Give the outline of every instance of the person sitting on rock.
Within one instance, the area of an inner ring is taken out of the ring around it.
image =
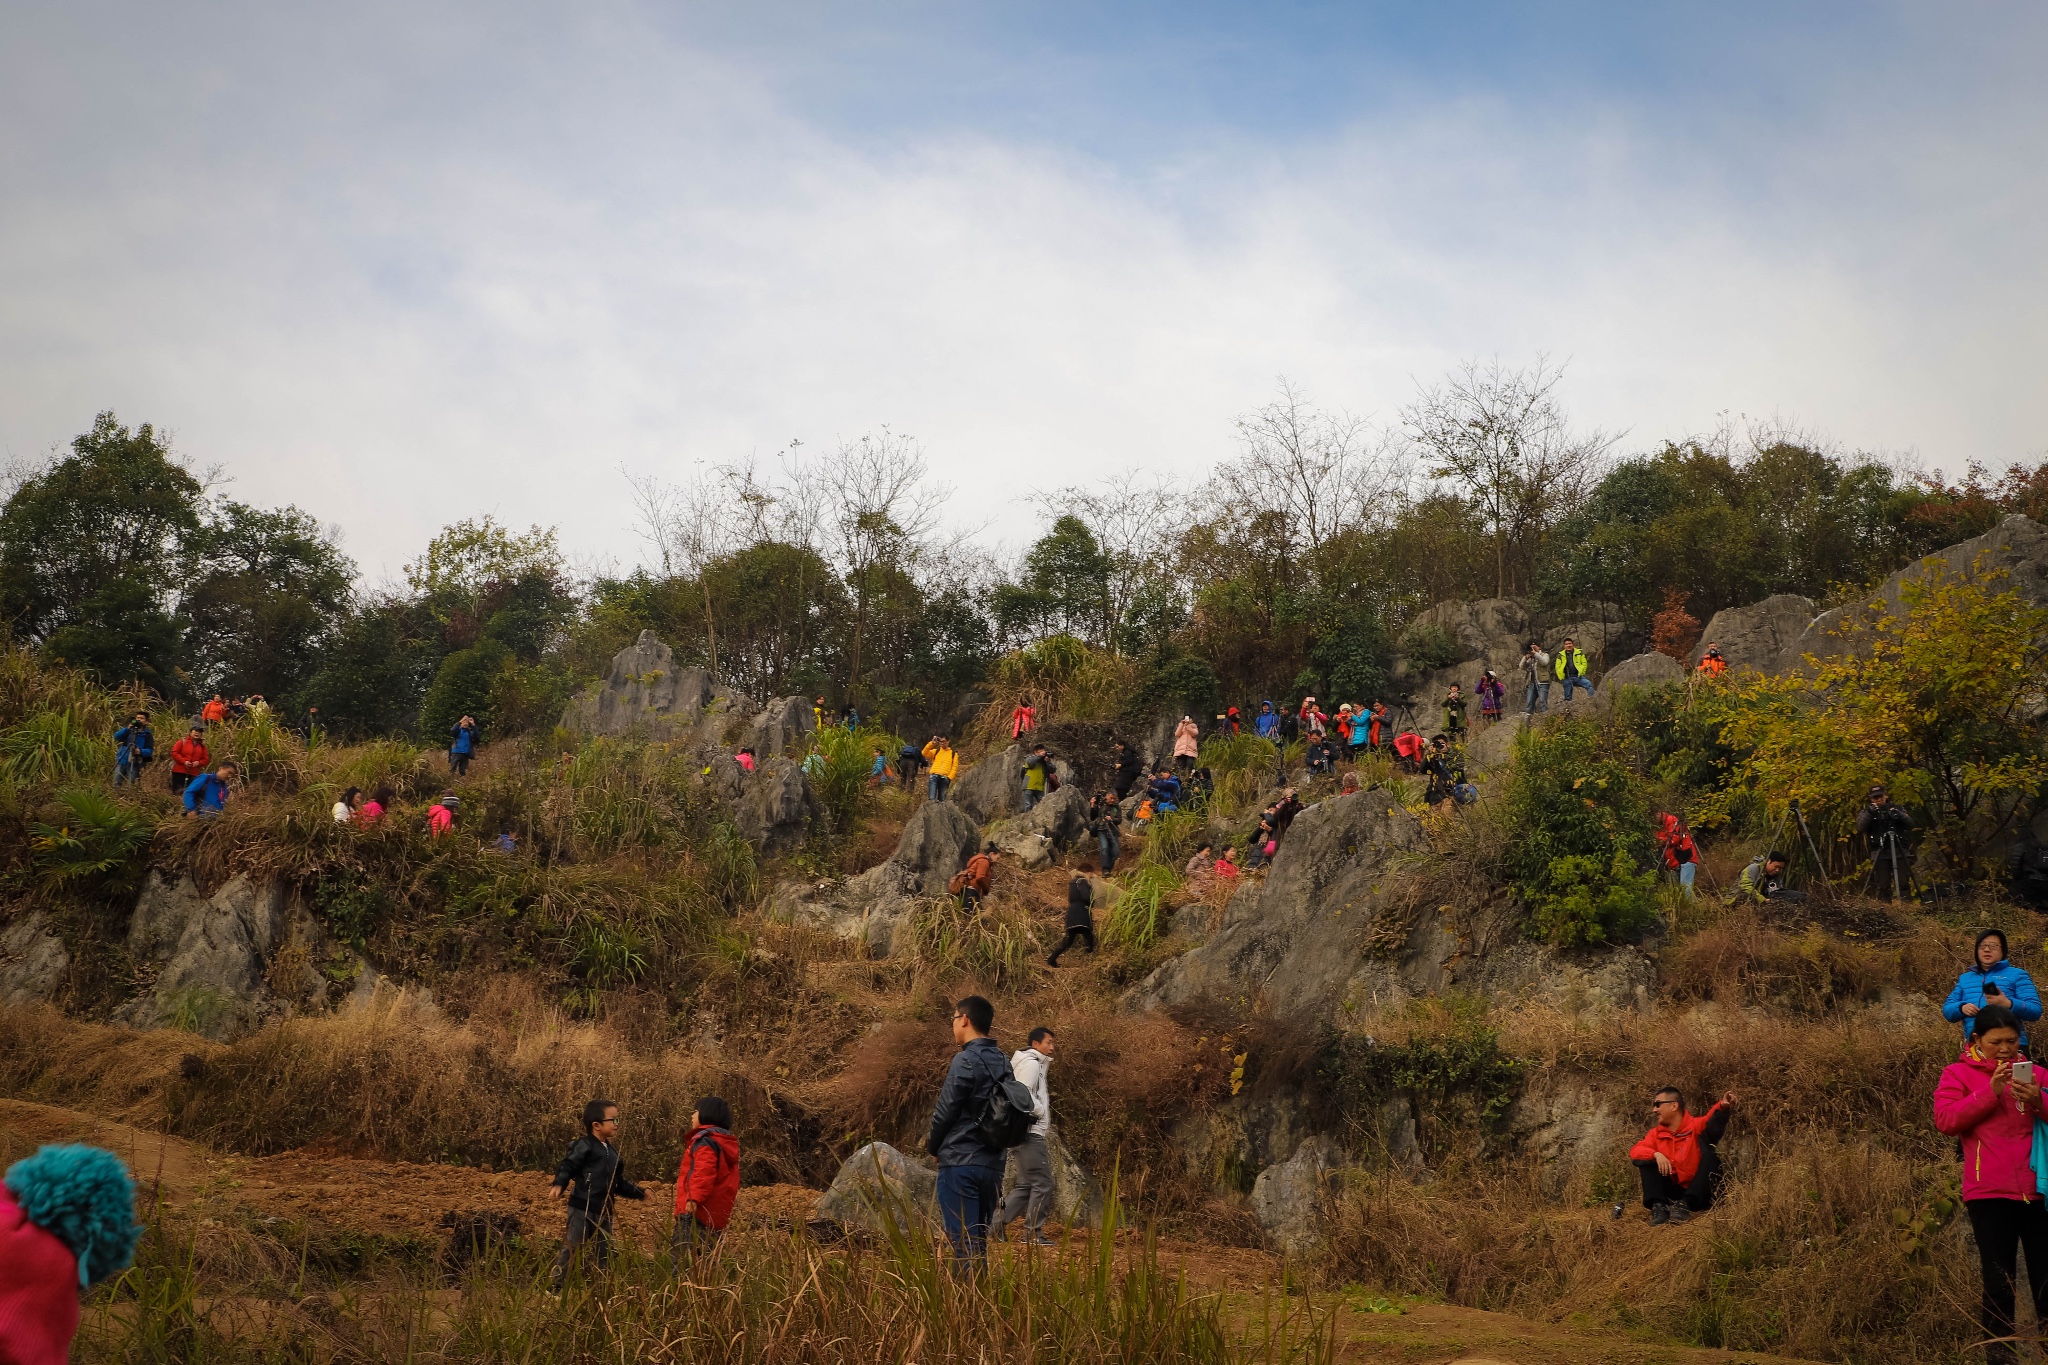
[[[1168,770],[1161,768],[1147,785],[1147,796],[1153,803],[1155,814],[1178,810],[1183,788],[1180,780]]]
[[[1021,740],[1022,736],[1032,730],[1035,724],[1035,708],[1027,702],[1020,701],[1014,706],[1011,720],[1013,741]]]
[[[1450,803],[1467,804],[1477,799],[1477,791],[1466,780],[1462,750],[1441,734],[1431,739],[1427,756],[1421,768],[1428,778],[1425,802],[1431,805]]]
[[[756,756],[754,750],[750,747],[741,747],[734,756],[736,764],[744,771],[750,774],[756,770]]]
[[[1235,861],[1232,850],[1226,846],[1217,856],[1210,869],[1218,882],[1233,882],[1240,877],[1242,870]]]
[[[1212,843],[1204,839],[1184,866],[1184,876],[1190,888],[1199,894],[1207,888],[1214,876],[1214,867],[1217,860]]]
[[[1628,1153],[1641,1178],[1643,1204],[1650,1212],[1652,1226],[1687,1222],[1692,1213],[1709,1210],[1718,1195],[1722,1174],[1717,1147],[1725,1134],[1736,1099],[1733,1093],[1724,1094],[1704,1115],[1694,1116],[1686,1112],[1681,1091],[1668,1086],[1655,1091],[1650,1108],[1652,1124],[1646,1135]]]
[[[1246,846],[1245,870],[1254,870],[1265,864],[1276,853],[1279,834],[1277,807],[1277,803],[1261,810],[1258,824]]]
[[[1335,756],[1333,748],[1325,735],[1317,734],[1310,742],[1305,752],[1306,767],[1311,774],[1318,775],[1328,774],[1334,770]]]

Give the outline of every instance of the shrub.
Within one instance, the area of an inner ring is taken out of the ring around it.
[[[92,715],[86,708],[72,706],[36,711],[0,736],[0,773],[22,784],[70,780],[112,773],[114,750],[106,717]]]
[[[1448,667],[1457,662],[1461,656],[1460,644],[1443,626],[1433,623],[1418,623],[1409,627],[1402,635],[1402,650],[1413,670],[1432,671]]]
[[[85,788],[64,791],[57,799],[66,816],[56,825],[38,823],[31,827],[35,861],[52,886],[119,893],[134,889],[155,829],[155,820],[145,812],[119,802],[103,791]]]
[[[1617,751],[1616,743],[1595,720],[1572,718],[1523,729],[1516,737],[1516,760],[1508,779],[1502,815],[1506,838],[1502,867],[1533,912],[1528,932],[1559,946],[1617,942],[1638,931],[1653,911],[1654,874],[1639,875],[1635,869],[1648,866],[1653,845],[1647,796],[1639,776]]]

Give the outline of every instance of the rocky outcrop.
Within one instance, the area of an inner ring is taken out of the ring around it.
[[[1445,910],[1404,904],[1390,865],[1399,855],[1423,847],[1420,823],[1388,792],[1374,790],[1326,799],[1300,814],[1264,880],[1251,879],[1230,899],[1219,929],[1202,943],[1159,967],[1125,998],[1128,1008],[1155,1008],[1203,997],[1247,1008],[1259,1003],[1277,1015],[1319,1019],[1440,992],[1453,985],[1495,993],[1637,1008],[1647,1004],[1655,962],[1634,944],[1570,954],[1530,941],[1504,901],[1495,920],[1468,924]]]
[[[1617,606],[1597,602],[1553,619],[1539,618],[1524,602],[1514,599],[1483,599],[1475,602],[1453,601],[1439,603],[1416,616],[1409,629],[1440,628],[1451,640],[1457,658],[1449,666],[1427,670],[1403,655],[1396,658],[1393,676],[1395,690],[1412,694],[1418,731],[1428,736],[1441,728],[1440,700],[1453,682],[1459,685],[1477,715],[1476,685],[1483,671],[1490,668],[1509,690],[1505,705],[1512,712],[1521,701],[1519,662],[1528,639],[1540,639],[1550,651],[1569,636],[1587,655],[1596,680],[1614,660],[1631,651],[1638,637],[1628,629]],[[1370,698],[1325,698],[1332,711],[1339,700],[1366,701]]]
[[[1812,599],[1792,594],[1779,594],[1750,605],[1722,610],[1713,615],[1691,657],[1695,666],[1709,646],[1717,646],[1733,671],[1751,669],[1768,674],[1779,674],[1798,664],[1799,656],[1797,644],[1813,620],[1818,606]]]
[[[676,668],[672,651],[650,631],[643,630],[635,643],[615,655],[606,678],[584,689],[569,703],[562,720],[563,727],[582,734],[647,737],[652,739],[718,741],[734,710],[737,699],[717,685],[709,672],[701,668]]]
[[[949,802],[925,802],[913,813],[890,860],[844,881],[808,885],[787,883],[777,891],[771,909],[777,917],[823,929],[844,938],[864,942],[875,956],[887,956],[893,951],[896,931],[920,897],[943,895],[947,883],[981,845],[980,829],[961,807]]]
[[[43,911],[35,911],[10,925],[0,935],[0,1004],[13,1005],[48,999],[54,994],[70,964],[69,954],[62,940],[50,929]]]
[[[744,778],[735,809],[735,827],[751,843],[767,852],[782,852],[803,844],[815,822],[823,818],[823,807],[795,761],[787,759],[763,760],[754,773]]]
[[[936,1206],[937,1170],[910,1158],[888,1143],[874,1142],[860,1148],[843,1162],[827,1190],[815,1200],[811,1218],[883,1234],[891,1224],[900,1229],[920,1224],[935,1225],[939,1222]]]
[[[1043,798],[1035,808],[1022,815],[998,822],[988,830],[988,842],[994,843],[1002,853],[1013,856],[1026,871],[1039,871],[1051,866],[1058,857],[1086,836],[1090,800],[1079,786],[1065,786]]]
[[[1814,617],[1779,661],[1779,672],[1802,671],[1805,655],[1827,658],[1854,646],[1842,633],[1852,621],[1880,612],[1903,613],[1906,586],[1938,575],[1954,578],[1989,578],[1994,591],[2013,591],[2030,605],[2048,604],[2048,529],[2024,515],[2011,514],[1986,534],[1966,540],[1919,560],[1889,577],[1868,597]]]
[[[760,758],[783,755],[801,743],[803,736],[813,731],[816,725],[816,716],[811,702],[799,695],[772,699],[753,719],[742,742]]]
[[[1661,652],[1649,651],[1632,657],[1614,666],[1598,684],[1604,690],[1627,685],[1652,686],[1666,682],[1683,681],[1687,670],[1674,658]]]
[[[1274,1247],[1284,1255],[1299,1257],[1313,1253],[1323,1244],[1323,1208],[1328,1179],[1341,1160],[1333,1140],[1319,1135],[1303,1141],[1291,1159],[1264,1169],[1256,1178],[1250,1201],[1252,1211]]]
[[[291,912],[282,881],[237,876],[207,897],[187,874],[173,881],[152,870],[145,884],[130,923],[129,954],[151,978],[149,987],[115,1015],[140,1029],[175,1023],[214,1038],[224,1038],[284,1009],[286,1001],[324,997],[326,983],[313,968],[312,941],[317,933],[309,917]],[[282,951],[291,946],[304,950],[280,961]]]
[[[1591,1169],[1611,1160],[1635,1133],[1606,1101],[1582,1085],[1564,1089],[1519,1097],[1507,1116],[1507,1130],[1524,1152],[1539,1159],[1546,1191],[1555,1197],[1574,1171]]]
[[[990,755],[962,771],[948,792],[948,800],[957,803],[979,824],[985,826],[996,820],[1024,812],[1024,762],[1030,751],[1025,744],[1013,744],[1004,750]],[[1073,768],[1067,760],[1054,756],[1053,765],[1063,790],[1075,785]]]

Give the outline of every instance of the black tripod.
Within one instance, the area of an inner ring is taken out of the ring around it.
[[[1813,861],[1814,875],[1830,900],[1834,899],[1834,893],[1825,871],[1825,865],[1797,798],[1789,802],[1787,810],[1771,840],[1771,847],[1776,848],[1790,824],[1796,822],[1801,832],[1804,847]]]
[[[1872,863],[1863,885],[1863,894],[1869,895],[1874,884],[1882,886],[1877,880],[1881,859],[1889,862],[1892,887],[1892,900],[1896,902],[1906,900],[1909,892],[1912,899],[1918,899],[1921,893],[1910,867],[1902,872],[1901,863],[1904,852],[1896,829],[1887,829],[1875,842],[1872,848]]]

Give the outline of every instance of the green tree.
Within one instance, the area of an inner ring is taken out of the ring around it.
[[[522,535],[513,533],[488,516],[454,522],[436,535],[420,558],[404,566],[405,580],[422,603],[453,630],[455,642],[469,643],[481,629],[492,608],[491,596],[512,584],[535,578],[557,583],[563,578],[564,566],[555,531],[534,526]]]
[[[179,638],[169,608],[188,539],[199,530],[202,487],[147,423],[133,432],[103,411],[89,432],[74,439],[70,453],[20,483],[0,513],[0,612],[19,639],[44,644],[53,656],[86,668],[108,681],[138,680],[170,690]]]
[[[260,693],[280,704],[296,698],[320,665],[321,652],[348,609],[355,569],[313,517],[293,506],[269,512],[226,500],[216,507],[191,541],[197,569],[179,600],[186,652],[196,692]]]
[[[439,623],[417,605],[403,598],[387,597],[364,603],[342,618],[321,653],[319,666],[305,688],[305,700],[318,709],[322,726],[352,736],[394,735],[412,732],[418,723],[424,694],[445,653]]]
[[[420,730],[430,745],[447,741],[460,718],[467,713],[476,720],[482,739],[493,739],[500,734],[500,700],[504,674],[517,665],[513,654],[503,643],[488,638],[447,656],[441,663],[420,707]]]
[[[1613,736],[1594,720],[1574,717],[1527,728],[1515,737],[1515,760],[1506,785],[1503,816],[1508,834],[1502,867],[1531,911],[1529,934],[1560,946],[1619,942],[1641,929],[1653,914],[1652,836],[1647,791]]]

